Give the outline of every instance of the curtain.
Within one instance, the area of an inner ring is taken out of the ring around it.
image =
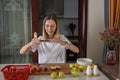
[[[105,21],[104,19],[105,23],[104,21],[105,25],[105,29],[109,28],[108,27],[108,0],[104,0],[104,17]],[[106,45],[104,43],[103,54],[103,61],[105,64],[106,60]]]
[[[28,42],[31,36],[30,23],[29,0],[0,0],[0,23],[1,21],[0,26],[0,63],[29,63],[30,61],[30,54],[20,55],[19,52],[20,48],[26,43]]]
[[[118,27],[119,20],[120,12],[120,0],[108,0],[109,4],[109,8],[108,6],[109,10],[109,28],[116,27]]]
[[[105,16],[104,14],[105,18],[105,28],[107,29],[108,28],[119,27],[120,25],[119,23],[120,21],[119,17],[120,19],[120,0],[104,0],[104,8],[105,12],[104,10],[105,14],[104,12]],[[104,45],[103,56],[103,60],[105,63],[106,51],[106,45]],[[117,48],[116,53],[117,60],[120,58],[118,57],[119,55],[119,48]]]
[[[109,18],[108,16],[109,22],[108,21],[109,24],[109,28],[118,27],[119,27],[119,23],[120,13],[120,0],[108,0],[109,4],[108,8],[109,10]],[[116,57],[118,61],[119,59],[119,45],[116,50]]]

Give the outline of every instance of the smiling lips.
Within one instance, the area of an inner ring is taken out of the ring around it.
[[[48,31],[49,34],[53,34],[53,31]]]

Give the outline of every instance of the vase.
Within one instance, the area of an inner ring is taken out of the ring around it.
[[[70,23],[69,26],[69,28],[72,34],[73,39],[74,37],[74,33],[76,26],[74,23]]]
[[[111,65],[116,64],[116,60],[115,47],[111,48],[112,47],[107,47],[106,62],[106,64],[107,64]]]

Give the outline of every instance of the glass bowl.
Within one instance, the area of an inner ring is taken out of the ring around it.
[[[86,66],[92,64],[93,60],[89,58],[78,58],[77,61],[78,64],[84,66]]]

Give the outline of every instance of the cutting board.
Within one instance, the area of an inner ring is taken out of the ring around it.
[[[30,70],[35,66],[37,65],[41,66],[46,67],[49,69],[46,71],[41,70],[40,72],[33,73],[30,71],[30,75],[50,75],[52,71],[53,72],[61,72],[61,71],[65,73],[66,74],[70,74],[70,71],[69,64],[65,63],[48,63],[44,64],[33,64],[31,65],[31,69]],[[51,70],[50,67],[52,66],[59,66],[60,68],[61,69]]]

